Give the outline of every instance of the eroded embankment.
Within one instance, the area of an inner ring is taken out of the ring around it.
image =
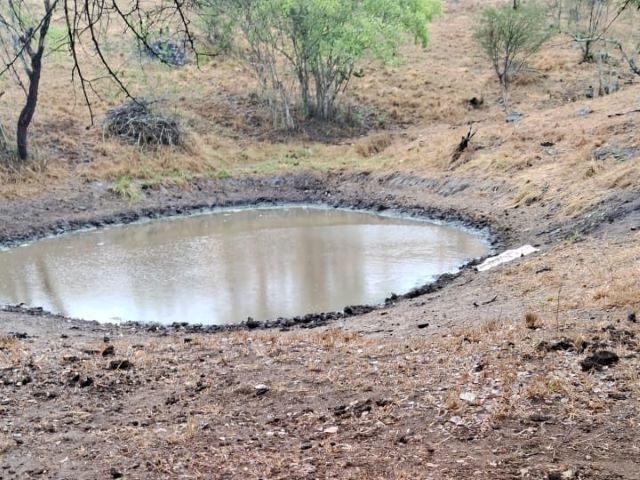
[[[461,224],[486,231],[495,250],[527,243],[550,246],[577,232],[584,233],[596,230],[603,224],[611,224],[622,219],[632,223],[639,211],[640,199],[631,193],[615,195],[597,205],[589,213],[569,221],[559,221],[553,217],[554,204],[523,209],[501,209],[499,198],[509,196],[510,188],[506,183],[476,182],[468,179],[452,177],[435,180],[397,174],[381,176],[364,172],[355,174],[337,173],[310,173],[274,177],[196,181],[189,189],[165,188],[148,189],[137,203],[126,203],[114,195],[101,183],[92,184],[80,190],[67,192],[63,196],[8,202],[1,207],[0,245],[6,246],[75,230],[136,222],[140,220],[193,213],[221,207],[305,203],[379,211],[391,210],[402,214]],[[348,305],[342,312],[312,313],[292,318],[280,318],[262,322],[250,320],[240,325],[203,327],[182,322],[170,326],[129,324],[129,327],[157,330],[172,329],[202,332],[264,328],[317,327],[333,321],[360,315],[409,299],[438,291],[460,277],[471,275],[477,262],[472,262],[456,274],[445,274],[436,281],[401,295],[393,295],[382,305]],[[8,306],[4,311],[49,317],[54,316],[36,307]],[[493,197],[487,198],[487,192],[491,192]]]

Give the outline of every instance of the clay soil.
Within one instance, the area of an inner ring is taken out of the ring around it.
[[[297,202],[405,212],[487,229],[497,252],[530,244],[539,252],[483,273],[470,266],[416,296],[391,298],[374,308],[347,309],[347,313],[278,323],[274,329],[253,323],[231,331],[208,332],[186,324],[164,328],[135,325],[109,325],[56,316],[30,306],[3,306],[0,312],[0,478],[95,479],[325,479],[640,479],[640,208],[640,181],[637,102],[640,86],[623,63],[612,64],[621,90],[609,95],[588,99],[584,92],[603,75],[594,64],[579,64],[579,49],[564,35],[554,39],[516,80],[511,105],[525,115],[519,123],[506,124],[491,70],[474,44],[470,32],[482,1],[445,2],[445,16],[433,24],[428,51],[406,46],[406,63],[392,68],[375,65],[354,83],[348,101],[384,115],[386,121],[338,135],[309,125],[288,139],[269,131],[249,95],[255,86],[240,65],[221,59],[201,67],[163,72],[172,108],[180,109],[193,141],[189,151],[142,151],[83,128],[88,122],[83,109],[74,109],[62,59],[55,60],[43,83],[54,94],[44,98],[34,128],[38,159],[20,172],[0,167],[0,245],[8,246],[66,231],[223,206]],[[452,154],[470,124],[479,131],[467,149],[455,158]],[[19,96],[5,95],[2,116],[16,110]],[[484,99],[477,109],[468,100],[473,97]],[[111,105],[95,105],[98,114]]]

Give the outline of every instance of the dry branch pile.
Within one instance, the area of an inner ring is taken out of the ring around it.
[[[103,126],[106,135],[118,137],[128,142],[141,146],[182,146],[184,135],[177,121],[154,111],[151,107],[151,102],[144,99],[132,100],[121,106],[108,110],[106,114]]]

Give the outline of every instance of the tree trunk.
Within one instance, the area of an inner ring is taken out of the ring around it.
[[[16,133],[17,145],[17,152],[20,160],[26,161],[28,157],[28,130],[34,116],[37,106],[42,67],[42,60],[45,50],[45,40],[48,32],[54,9],[57,4],[58,0],[55,0],[52,5],[50,0],[43,0],[44,6],[44,15],[36,37],[33,33],[25,32],[23,40],[24,44],[24,51],[28,55],[30,62],[30,67],[26,68],[29,81],[29,86],[25,105],[22,110],[19,116]],[[31,42],[37,38],[37,48],[34,52]]]
[[[584,42],[582,63],[588,63],[592,61],[593,60],[592,47],[593,40],[587,40]]]
[[[31,72],[29,76],[29,87],[26,102],[19,116],[17,128],[17,145],[18,157],[24,161],[28,159],[28,130],[34,116],[37,104],[42,65],[42,52],[38,51],[31,61]]]
[[[498,75],[499,79],[499,83],[501,88],[501,96],[504,110],[507,115],[509,114],[509,98],[508,93],[509,85],[509,81],[508,77],[506,73]]]

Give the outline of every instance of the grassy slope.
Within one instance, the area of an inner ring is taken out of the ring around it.
[[[576,214],[612,189],[625,188],[638,183],[638,173],[632,162],[593,161],[593,149],[609,144],[615,152],[634,147],[634,116],[607,119],[607,114],[626,110],[635,103],[639,90],[623,65],[617,68],[624,84],[621,93],[589,101],[583,97],[587,87],[598,83],[598,68],[594,65],[578,65],[579,50],[564,37],[557,37],[533,60],[530,70],[518,78],[513,94],[513,108],[525,114],[524,122],[514,126],[506,125],[497,101],[498,93],[490,68],[474,45],[470,32],[477,6],[472,2],[457,2],[449,5],[445,16],[433,25],[431,42],[427,52],[409,45],[404,52],[406,61],[399,67],[368,66],[364,78],[353,81],[349,102],[376,108],[386,118],[388,129],[330,144],[313,142],[301,136],[274,142],[265,113],[246,99],[257,86],[240,66],[228,60],[214,60],[197,69],[194,65],[174,71],[147,62],[143,72],[133,68],[123,69],[134,94],[159,99],[167,110],[183,118],[190,132],[190,152],[146,152],[103,139],[99,127],[85,130],[91,120],[64,72],[67,59],[59,53],[48,56],[40,106],[32,134],[37,159],[31,171],[17,175],[1,172],[0,195],[5,197],[29,195],[39,190],[63,186],[65,181],[105,179],[112,182],[124,176],[151,182],[185,182],[193,175],[264,174],[290,170],[342,168],[405,171],[429,176],[456,175],[507,179],[513,186],[513,195],[503,200],[505,205],[523,203],[546,192],[547,197],[563,200],[563,214]],[[479,130],[470,150],[456,165],[450,165],[451,151],[472,122]],[[21,103],[20,91],[13,89],[3,99],[3,120],[8,127]],[[98,123],[105,108],[122,101],[115,88],[103,84],[103,101],[96,105]],[[486,101],[481,109],[473,110],[465,102],[474,95]],[[577,109],[586,105],[595,112],[583,119],[576,116]],[[135,63],[134,54],[113,57],[122,64]],[[541,147],[540,142],[554,142],[552,147]]]

